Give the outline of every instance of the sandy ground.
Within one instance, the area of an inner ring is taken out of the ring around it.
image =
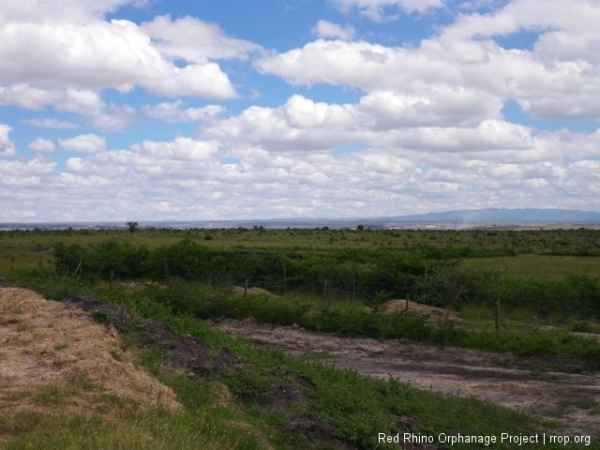
[[[297,327],[279,327],[263,324],[256,324],[252,319],[241,321],[226,319],[212,323],[220,329],[248,338],[257,343],[281,348],[288,354],[296,357],[322,354],[319,360],[342,368],[355,370],[363,374],[379,378],[392,377],[418,388],[431,390],[451,395],[470,396],[490,401],[515,410],[528,413],[545,420],[559,421],[568,433],[587,435],[600,438],[600,375],[593,376],[537,371],[533,368],[515,368],[511,356],[461,349],[445,348],[405,341],[381,341],[365,338],[352,338],[312,333]]]
[[[133,364],[134,357],[123,349],[118,333],[113,327],[107,327],[94,322],[87,313],[78,308],[54,301],[49,301],[29,290],[6,287],[0,287],[0,415],[8,416],[24,411],[35,411],[52,413],[57,410],[85,414],[107,414],[117,397],[135,408],[163,405],[175,409],[181,408],[174,392],[159,382],[147,372]]]

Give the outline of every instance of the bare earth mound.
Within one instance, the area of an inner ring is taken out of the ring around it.
[[[260,295],[265,296],[271,298],[278,298],[278,296],[265,289],[257,287],[249,287],[245,289],[244,287],[234,286],[232,294],[236,297],[241,297],[245,295]]]
[[[396,300],[392,300],[385,303],[380,307],[380,312],[386,314],[403,313],[407,311],[410,314],[414,314],[425,315],[434,317],[443,318],[446,313],[445,309],[441,308],[418,303],[409,300],[401,299]],[[456,315],[451,313],[449,317],[452,320],[459,320]],[[408,309],[407,306],[407,301],[408,303]]]
[[[145,408],[160,405],[173,409],[181,408],[173,391],[159,382],[146,371],[133,365],[133,356],[123,349],[118,333],[113,327],[107,327],[94,322],[85,311],[70,305],[47,300],[30,290],[2,287],[0,294],[0,415],[11,415],[22,411],[55,412],[59,407],[61,412],[71,412],[79,414],[106,414],[110,412],[111,399],[117,398],[136,408]],[[62,401],[48,401],[48,395],[60,396]]]

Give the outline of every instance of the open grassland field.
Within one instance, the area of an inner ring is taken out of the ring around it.
[[[600,272],[600,230],[589,229],[557,230],[445,230],[390,230],[370,231],[315,229],[266,230],[261,228],[241,229],[195,229],[191,230],[141,229],[134,233],[123,230],[6,231],[0,233],[0,276],[7,276],[16,271],[37,266],[54,265],[53,250],[56,243],[87,248],[110,241],[153,249],[173,245],[186,239],[201,246],[217,251],[253,252],[257,254],[286,254],[294,256],[309,254],[327,254],[335,251],[360,253],[365,251],[412,255],[437,265],[438,261],[461,260],[464,268],[491,271],[539,280],[562,279],[570,276],[587,275],[593,276]],[[344,256],[347,262],[352,263],[354,256]]]
[[[556,280],[575,275],[588,275],[592,276],[600,274],[600,258],[591,256],[563,256],[532,254],[518,254],[518,255],[507,257],[469,258],[464,259],[463,263],[464,267],[485,270],[494,271],[519,277],[543,280]]]
[[[600,229],[514,230],[372,230],[297,229],[269,230],[261,228],[248,229],[238,228],[234,229],[201,229],[181,230],[159,229],[141,229],[133,233],[123,230],[105,230],[101,231],[79,230],[47,231],[41,230],[0,232],[0,253],[2,272],[10,265],[10,258],[15,257],[15,267],[24,267],[33,262],[46,261],[50,255],[51,246],[58,242],[88,246],[112,239],[125,243],[147,246],[151,248],[173,244],[184,239],[189,239],[210,248],[226,250],[239,249],[269,251],[296,251],[300,252],[342,250],[365,250],[380,249],[400,251],[419,251],[432,258],[461,257],[511,256],[521,254],[587,256],[600,256]]]
[[[591,317],[600,312],[598,305],[600,266],[600,230],[589,229],[521,230],[364,230],[290,229],[193,229],[189,230],[141,229],[133,233],[126,230],[0,231],[0,276],[10,276],[22,271],[35,268],[90,281],[124,281],[137,279],[162,282],[172,279],[205,283],[211,286],[253,286],[266,289],[278,295],[291,293],[319,295],[328,301],[357,302],[374,307],[395,298],[411,297],[419,302],[452,309],[493,304],[500,295],[506,313],[526,309],[537,311],[541,308],[550,314]]]
[[[300,229],[270,230],[256,228],[176,230],[157,229],[123,230],[8,231],[0,233],[0,276],[9,284],[27,287],[47,297],[88,311],[97,322],[119,333],[124,343],[109,356],[143,366],[174,391],[182,407],[176,411],[137,407],[114,396],[98,396],[105,389],[79,372],[80,386],[72,392],[59,383],[27,390],[15,389],[13,376],[0,380],[0,399],[16,412],[0,415],[0,437],[11,449],[32,448],[49,438],[49,448],[109,448],[126,433],[149,440],[139,448],[192,448],[196,439],[205,439],[206,448],[356,448],[398,448],[377,441],[378,433],[470,433],[480,435],[559,433],[600,438],[600,230],[360,230]],[[69,368],[71,348],[63,342],[45,342],[52,334],[24,313],[26,309],[8,305],[4,325],[18,333],[6,341],[40,346],[40,359],[53,358]],[[82,396],[123,418],[117,428],[111,427],[110,414],[82,415],[76,410],[67,410],[64,425],[48,438],[46,430],[57,424],[59,406],[76,404]],[[226,333],[234,333],[279,350],[258,349]],[[31,411],[17,411],[20,400],[42,407]],[[331,365],[353,370],[348,372],[331,369]],[[494,448],[516,448],[502,442]],[[180,430],[178,436],[170,435],[168,428]],[[482,448],[467,444],[452,448]],[[405,448],[426,448],[413,443]]]

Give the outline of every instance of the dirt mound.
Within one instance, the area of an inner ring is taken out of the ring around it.
[[[139,282],[141,281],[128,281],[119,283],[123,287],[132,291],[136,291],[152,286],[160,288],[165,288],[165,285],[157,282],[151,281]]]
[[[15,288],[1,288],[0,294],[0,407],[3,414],[13,414],[23,411],[51,412],[53,407],[81,414],[109,414],[111,401],[116,398],[137,408],[145,408],[160,405],[173,409],[182,408],[173,391],[159,382],[146,371],[134,365],[133,355],[124,350],[117,330],[94,322],[86,312],[66,304],[47,300],[32,291]],[[61,402],[55,401],[60,396]]]
[[[425,315],[442,318],[445,317],[446,311],[445,309],[418,303],[404,299],[398,299],[389,301],[383,304],[379,309],[380,313],[386,314],[405,313],[406,311],[410,314],[414,314]],[[452,320],[458,320],[458,317],[453,313],[451,313],[449,318]],[[407,301],[408,303],[408,310],[407,307]]]
[[[278,298],[279,296],[265,289],[257,287],[251,287],[247,288],[236,286],[234,286],[233,291],[233,296],[240,297],[246,295],[258,295],[265,296],[271,298]]]

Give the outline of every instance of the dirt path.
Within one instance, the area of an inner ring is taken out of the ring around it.
[[[258,325],[253,320],[237,321],[228,319],[212,323],[218,328],[250,339],[257,343],[279,347],[288,354],[297,357],[318,357],[320,361],[378,378],[392,377],[421,389],[428,389],[451,395],[470,396],[491,401],[509,408],[534,415],[542,419],[559,421],[570,434],[590,435],[600,439],[600,375],[591,376],[548,372],[511,367],[511,356],[463,349],[445,348],[405,341],[381,341],[365,338],[350,338],[309,332],[297,327],[277,327],[269,325]]]

